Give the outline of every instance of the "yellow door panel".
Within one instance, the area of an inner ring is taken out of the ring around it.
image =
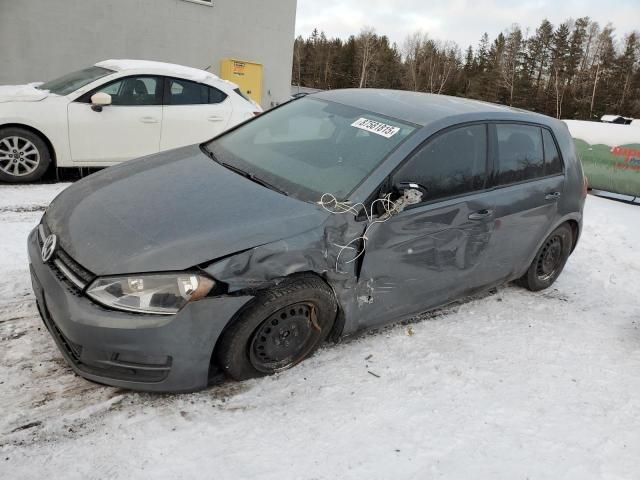
[[[238,85],[241,91],[258,103],[262,104],[262,91],[263,65],[258,63],[244,61],[237,59],[227,58],[222,60],[221,65],[220,73],[221,78],[232,82]]]

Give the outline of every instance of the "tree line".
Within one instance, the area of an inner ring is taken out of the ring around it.
[[[559,118],[596,119],[607,113],[640,118],[640,34],[634,31],[617,39],[613,25],[602,26],[588,17],[568,20],[556,26],[545,19],[532,33],[515,24],[491,40],[486,32],[475,47],[470,46],[463,52],[456,42],[433,39],[420,31],[409,34],[401,47],[369,27],[347,39],[329,38],[317,29],[306,39],[300,36],[295,40],[292,82],[296,85],[322,89],[360,87],[403,89],[465,97],[494,102],[539,112]]]

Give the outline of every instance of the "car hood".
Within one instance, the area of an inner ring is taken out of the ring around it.
[[[36,82],[24,85],[0,85],[0,103],[13,102],[35,102],[40,101],[48,97],[51,94],[45,90],[40,90],[35,87],[42,84],[42,82]]]
[[[321,225],[328,215],[318,206],[288,197],[253,182],[223,167],[204,154],[198,146],[191,146],[154,155],[106,169],[77,182],[61,193],[46,210],[46,221],[49,229],[57,235],[60,247],[83,267],[98,275],[184,270],[225,256],[302,233]]]

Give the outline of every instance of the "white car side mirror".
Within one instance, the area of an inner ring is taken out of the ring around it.
[[[112,98],[109,94],[102,92],[98,92],[91,97],[92,109],[97,112],[101,112],[103,107],[107,106],[112,104]]]

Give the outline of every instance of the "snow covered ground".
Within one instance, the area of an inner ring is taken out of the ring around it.
[[[324,349],[295,369],[269,378],[223,385],[190,395],[139,394],[93,384],[73,374],[42,327],[30,291],[25,244],[27,233],[37,222],[47,203],[65,184],[0,188],[0,479],[160,478],[271,479],[635,479],[640,478],[640,277],[640,207],[589,196],[586,211],[586,225],[582,240],[555,287],[536,294],[509,285],[490,295],[448,308],[413,324],[399,325]]]

